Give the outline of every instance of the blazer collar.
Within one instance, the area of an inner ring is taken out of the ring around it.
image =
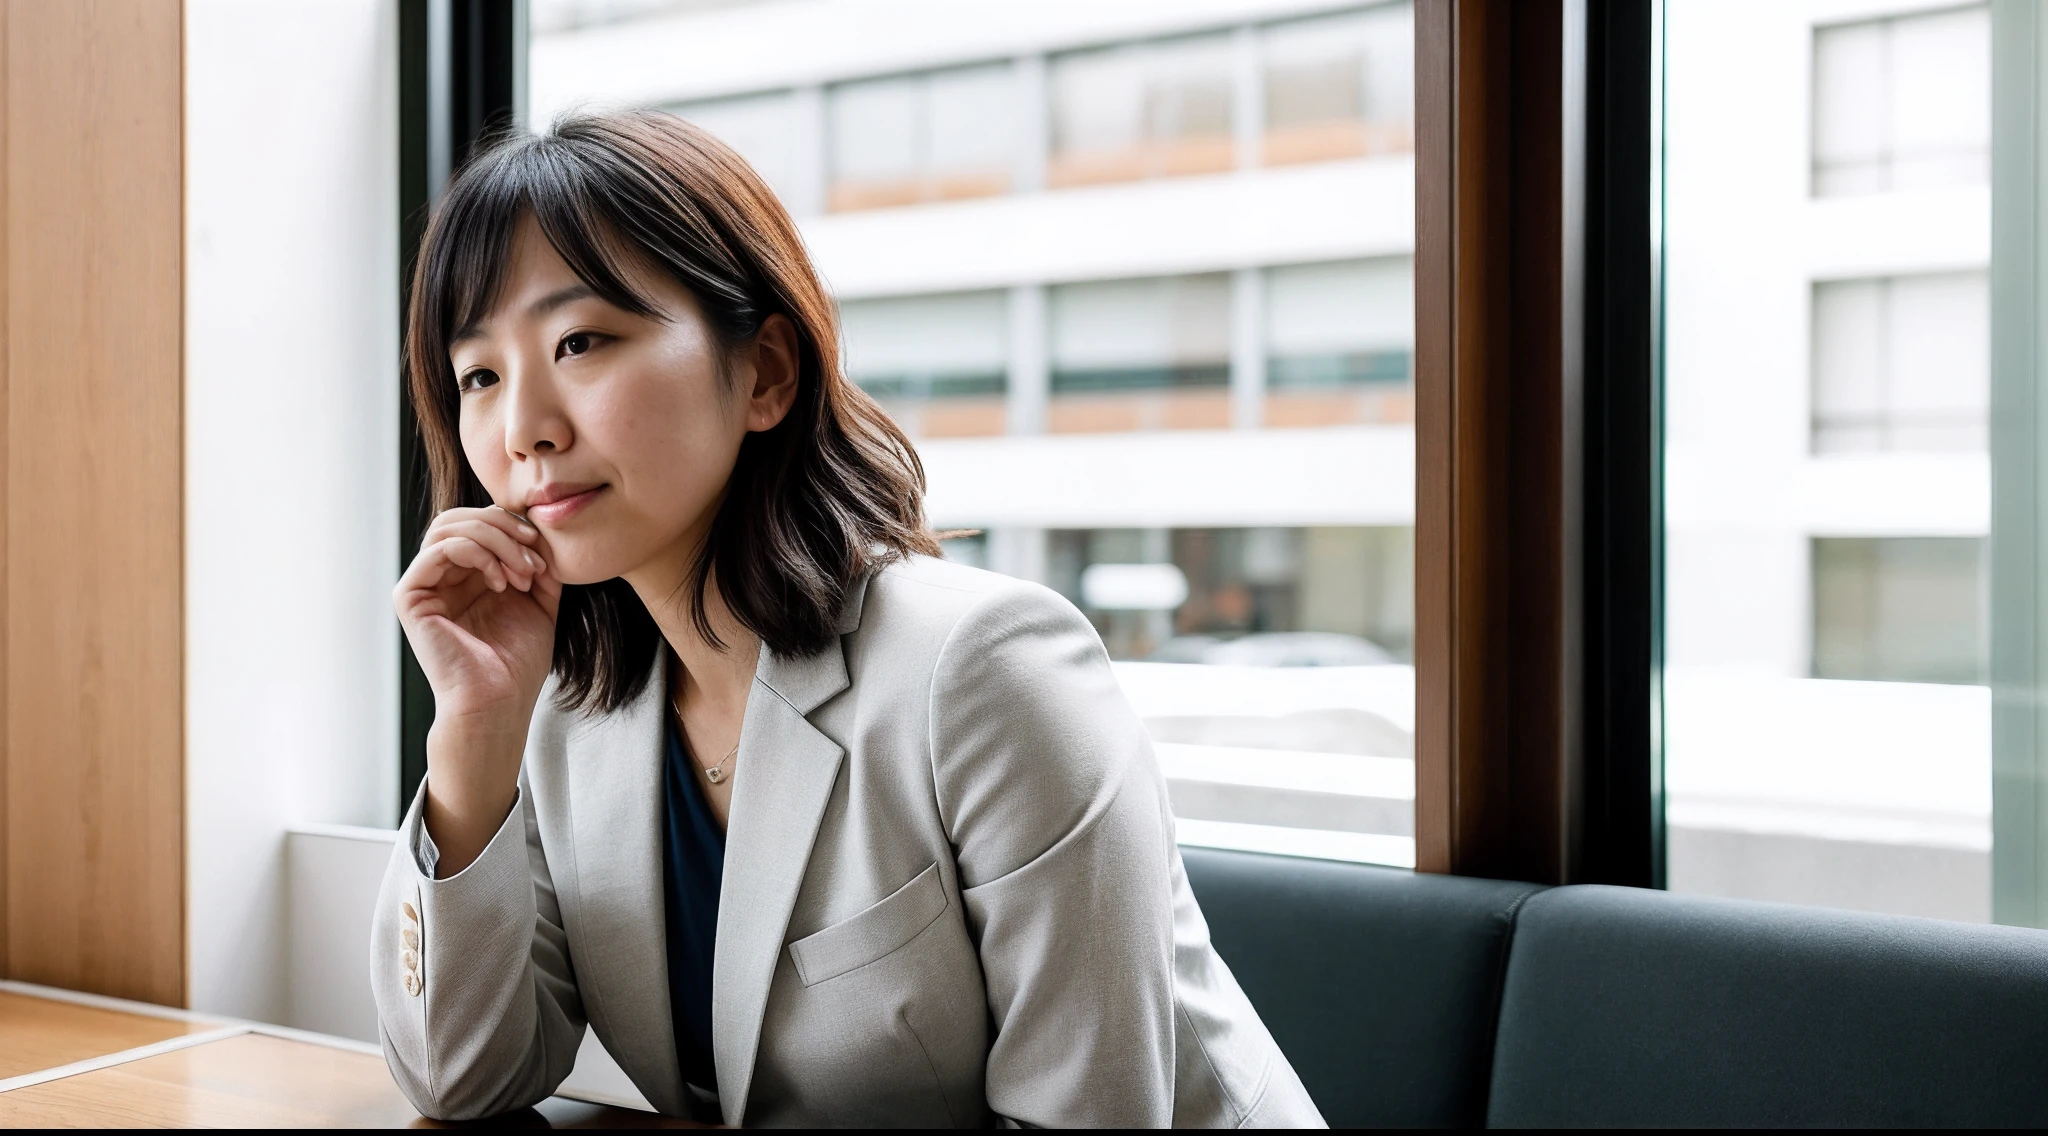
[[[790,915],[802,884],[815,838],[836,783],[844,750],[809,721],[807,715],[850,686],[842,638],[812,656],[792,658],[763,652],[744,716],[727,829],[725,873],[715,951],[713,991],[713,1046],[723,1119],[735,1128],[743,1123],[770,988],[782,953]],[[859,627],[868,579],[864,578],[850,591],[836,628],[842,637]]]
[[[806,715],[851,685],[841,643],[836,641],[811,656],[785,657],[763,651],[755,681],[765,685],[800,715]],[[870,575],[861,578],[850,590],[835,626],[835,632],[841,637],[859,629]],[[746,741],[743,728],[742,745]]]

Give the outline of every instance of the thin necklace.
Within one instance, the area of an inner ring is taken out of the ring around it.
[[[708,781],[715,786],[721,784],[732,775],[725,768],[735,758],[739,745],[737,741],[729,752],[715,765],[706,768],[696,761],[694,752],[688,743],[687,735],[685,730],[682,740],[685,751],[690,754],[691,760],[703,770]],[[679,730],[683,728],[683,715],[679,699],[672,698],[672,707],[676,713]]]

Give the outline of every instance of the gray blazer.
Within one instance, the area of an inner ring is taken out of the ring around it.
[[[728,1125],[971,1126],[998,1119],[1043,1126],[1308,1126],[1323,1121],[1211,942],[1176,849],[1165,783],[1143,727],[1123,698],[1096,633],[1071,605],[1045,588],[934,559],[918,558],[880,570],[850,598],[837,645],[805,659],[763,655],[747,705],[734,779],[714,966],[713,1025],[717,1107]],[[529,734],[518,804],[479,860],[438,882],[420,868],[420,803],[409,811],[374,914],[372,979],[386,1058],[401,1088],[425,1115],[469,1119],[542,1100],[570,1073],[586,1021],[653,1105],[683,1115],[694,1092],[680,1077],[667,991],[661,855],[664,676],[626,709],[598,717],[556,711],[545,693]]]

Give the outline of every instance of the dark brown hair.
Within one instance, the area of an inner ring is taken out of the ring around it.
[[[434,510],[492,504],[462,452],[458,430],[459,396],[449,356],[450,341],[485,318],[498,298],[515,228],[528,215],[579,278],[610,304],[642,316],[658,316],[655,305],[629,283],[636,263],[666,273],[690,291],[727,354],[751,344],[769,317],[783,314],[794,326],[799,346],[798,392],[781,423],[744,439],[710,534],[685,584],[692,620],[716,644],[705,610],[705,589],[713,577],[729,610],[769,650],[786,657],[812,654],[830,643],[849,588],[877,564],[912,553],[939,553],[923,516],[924,472],[907,438],[878,406],[840,373],[836,313],[783,206],[749,166],[714,136],[672,115],[642,111],[566,117],[545,134],[508,133],[483,148],[454,179],[428,224],[412,280],[405,351],[409,385],[432,478]],[[636,697],[651,673],[663,639],[632,587],[616,580],[564,589],[552,659],[562,706],[614,710]]]

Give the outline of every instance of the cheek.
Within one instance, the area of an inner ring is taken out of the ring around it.
[[[730,400],[720,398],[715,377],[697,375],[684,378],[653,376],[622,387],[602,412],[602,422],[591,429],[604,435],[599,447],[618,470],[631,496],[649,512],[680,521],[721,490],[737,450],[738,431],[733,427]]]
[[[464,454],[473,472],[495,499],[503,499],[508,487],[509,460],[502,444],[502,435],[489,415],[469,412],[466,408],[457,425]]]

